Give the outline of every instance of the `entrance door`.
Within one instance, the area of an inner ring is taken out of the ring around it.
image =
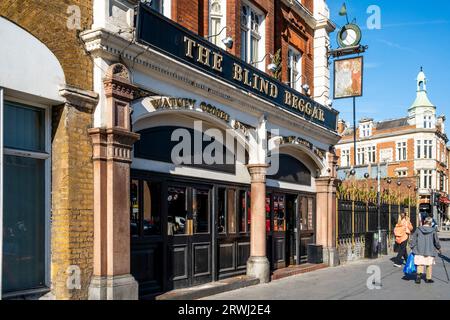
[[[171,283],[171,289],[187,287],[212,281],[212,267],[211,210],[211,187],[195,186],[169,185],[167,191],[167,207],[168,213],[167,217],[168,229],[169,257],[169,283]]]
[[[286,252],[287,243],[286,234],[286,196],[282,194],[272,194],[272,210],[273,216],[272,231],[272,259],[273,269],[282,268],[286,266],[286,259],[287,261]]]
[[[298,263],[297,259],[298,243],[298,228],[297,223],[298,219],[297,214],[298,210],[297,207],[297,203],[298,195],[287,195],[286,198],[286,265],[293,265]]]
[[[306,263],[308,258],[307,254],[307,250],[308,244],[314,243],[315,239],[315,233],[314,229],[315,221],[315,198],[312,196],[305,196],[301,195],[299,204],[300,206],[299,218],[300,234],[300,263]]]

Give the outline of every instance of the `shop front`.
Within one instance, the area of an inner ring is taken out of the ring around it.
[[[185,288],[243,274],[259,278],[262,283],[270,280],[270,271],[307,261],[307,245],[314,243],[323,245],[325,262],[334,265],[333,209],[335,192],[334,182],[336,158],[331,147],[339,138],[336,132],[337,112],[321,105],[158,14],[146,10],[138,14],[138,41],[146,44],[131,44],[117,35],[106,35],[99,31],[91,31],[83,35],[86,45],[108,70],[98,69],[102,82],[95,83],[98,90],[103,92],[94,116],[95,128],[91,129],[94,145],[94,181],[98,187],[95,224],[104,236],[96,233],[94,276],[91,285],[91,298],[128,295],[138,288],[140,298],[150,298],[172,289]],[[125,64],[114,62],[116,47],[121,49]],[[148,33],[156,27],[166,30],[164,38]],[[106,284],[103,279],[114,279]]]

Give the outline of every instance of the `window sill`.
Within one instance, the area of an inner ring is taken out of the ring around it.
[[[3,294],[2,297],[3,300],[37,300],[51,291],[49,287],[45,287],[41,288],[26,290],[8,293]]]

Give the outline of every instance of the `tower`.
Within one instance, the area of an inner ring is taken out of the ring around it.
[[[435,127],[436,119],[436,108],[433,104],[429,99],[427,95],[427,78],[421,66],[421,68],[416,80],[417,86],[416,99],[408,110],[409,114],[409,122],[411,125],[415,124],[417,128],[426,128],[431,129]]]

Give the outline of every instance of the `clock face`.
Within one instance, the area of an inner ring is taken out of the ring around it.
[[[358,45],[361,39],[361,32],[358,26],[354,24],[348,24],[341,29],[338,34],[338,42],[341,47],[347,47],[354,46]]]

